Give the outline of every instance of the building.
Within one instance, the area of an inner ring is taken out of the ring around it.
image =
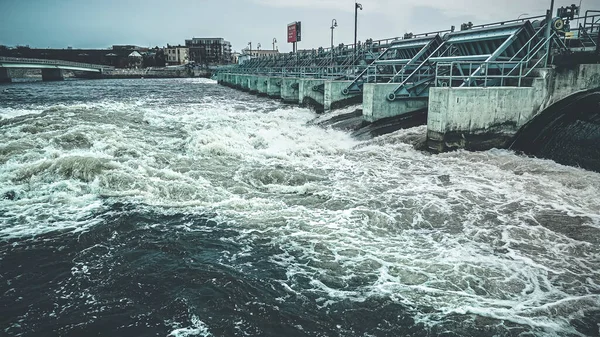
[[[278,50],[254,50],[244,49],[243,51],[242,49],[242,54],[239,54],[234,57],[234,62],[235,62],[240,65],[252,59],[257,58],[273,56],[278,55],[280,54]]]
[[[248,54],[240,54],[238,58],[238,64],[241,65],[250,60],[253,58],[255,58]]]
[[[185,45],[189,48],[189,60],[197,63],[206,64],[227,64],[231,63],[232,57],[232,52],[231,43],[221,38],[193,38],[185,41]]]
[[[233,52],[232,54],[232,58],[231,62],[234,64],[238,64],[239,60],[239,57],[242,55],[238,52]]]
[[[145,52],[149,50],[149,48],[142,47],[133,45],[113,45],[112,48],[113,51],[132,51]]]
[[[181,65],[189,63],[189,48],[180,45],[176,46],[166,45],[168,46],[164,49],[165,55],[165,60],[167,65]]]
[[[141,67],[143,63],[143,56],[137,51],[133,51],[128,55],[129,63],[129,67],[133,68],[137,68],[136,69]]]

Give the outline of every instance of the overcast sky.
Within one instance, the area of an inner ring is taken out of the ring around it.
[[[0,0],[0,45],[29,45],[33,47],[63,48],[69,46],[76,48],[107,48],[114,44],[133,44],[141,46],[163,46],[167,44],[183,44],[186,38],[197,37],[223,37],[232,43],[234,50],[240,51],[251,41],[254,49],[259,42],[263,49],[272,49],[272,41],[275,37],[280,51],[290,51],[292,46],[286,43],[286,25],[294,21],[302,21],[302,40],[299,44],[300,50],[330,45],[331,20],[336,19],[339,27],[335,29],[335,43],[352,43],[354,31],[354,0],[4,0]],[[400,0],[359,0],[365,9],[359,12],[359,40],[363,41],[369,38],[379,39],[400,36],[407,32],[419,33],[447,29],[453,24],[458,28],[461,23],[471,21],[476,24],[517,18],[520,14],[543,15],[551,0],[422,0],[418,1]],[[600,0],[583,0],[582,9],[600,9]],[[568,5],[577,0],[556,0],[556,7]]]

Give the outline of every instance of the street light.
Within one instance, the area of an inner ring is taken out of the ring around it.
[[[353,65],[354,67],[356,57],[357,45],[357,21],[358,9],[363,10],[363,8],[362,4],[355,2],[355,25],[354,44],[353,61]]]
[[[334,44],[334,30],[338,25],[337,21],[338,20],[334,19],[332,20],[332,24],[330,28],[331,30],[331,49],[333,52]]]
[[[250,42],[248,43],[249,47],[249,55],[252,56],[252,42]]]
[[[277,43],[277,39],[275,38],[273,38],[273,43],[272,41],[273,45],[273,50],[275,51],[276,50],[275,45]]]

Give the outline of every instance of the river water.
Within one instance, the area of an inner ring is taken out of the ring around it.
[[[474,153],[461,151],[436,156],[413,149],[413,142],[425,134],[425,126],[403,130],[371,140],[354,140],[346,133],[308,124],[316,116],[311,111],[229,89],[205,79],[176,79],[168,80],[110,80],[19,83],[0,85],[0,336],[538,336],[599,336],[600,315],[600,174],[500,150]]]

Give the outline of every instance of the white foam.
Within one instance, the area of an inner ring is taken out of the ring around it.
[[[228,96],[201,97],[197,103],[176,104],[163,96],[116,102],[107,101],[71,106],[58,106],[28,126],[7,125],[2,132],[5,163],[0,168],[0,192],[17,191],[18,201],[0,200],[1,215],[0,238],[16,238],[39,235],[55,230],[84,230],[95,223],[90,216],[103,210],[102,196],[168,211],[164,208],[184,208],[190,212],[213,212],[240,232],[235,241],[247,248],[222,263],[237,267],[235,259],[252,254],[257,239],[282,249],[269,260],[287,270],[283,286],[289,294],[313,295],[323,299],[318,306],[326,307],[345,300],[362,301],[368,298],[386,296],[415,309],[434,307],[436,312],[416,315],[418,321],[429,325],[438,324],[451,313],[477,314],[530,326],[539,336],[575,333],[569,322],[583,314],[578,308],[599,307],[600,280],[600,249],[593,237],[576,236],[583,226],[596,233],[600,225],[600,174],[563,166],[550,161],[522,157],[504,149],[475,153],[460,151],[435,156],[415,151],[407,141],[424,133],[424,127],[405,130],[364,142],[353,140],[348,134],[306,124],[316,116],[307,109],[290,107],[231,91]],[[197,333],[197,326],[187,328],[177,327],[178,333]],[[201,89],[206,80],[189,81]],[[311,279],[308,288],[298,279]]]
[[[172,331],[168,334],[168,337],[206,337],[213,336],[209,331],[209,327],[196,316],[192,314],[191,322],[193,326],[182,328],[177,328]]]
[[[5,119],[10,119],[21,116],[30,115],[36,115],[41,113],[45,110],[41,109],[34,109],[18,108],[4,107],[0,107],[0,120]]]

